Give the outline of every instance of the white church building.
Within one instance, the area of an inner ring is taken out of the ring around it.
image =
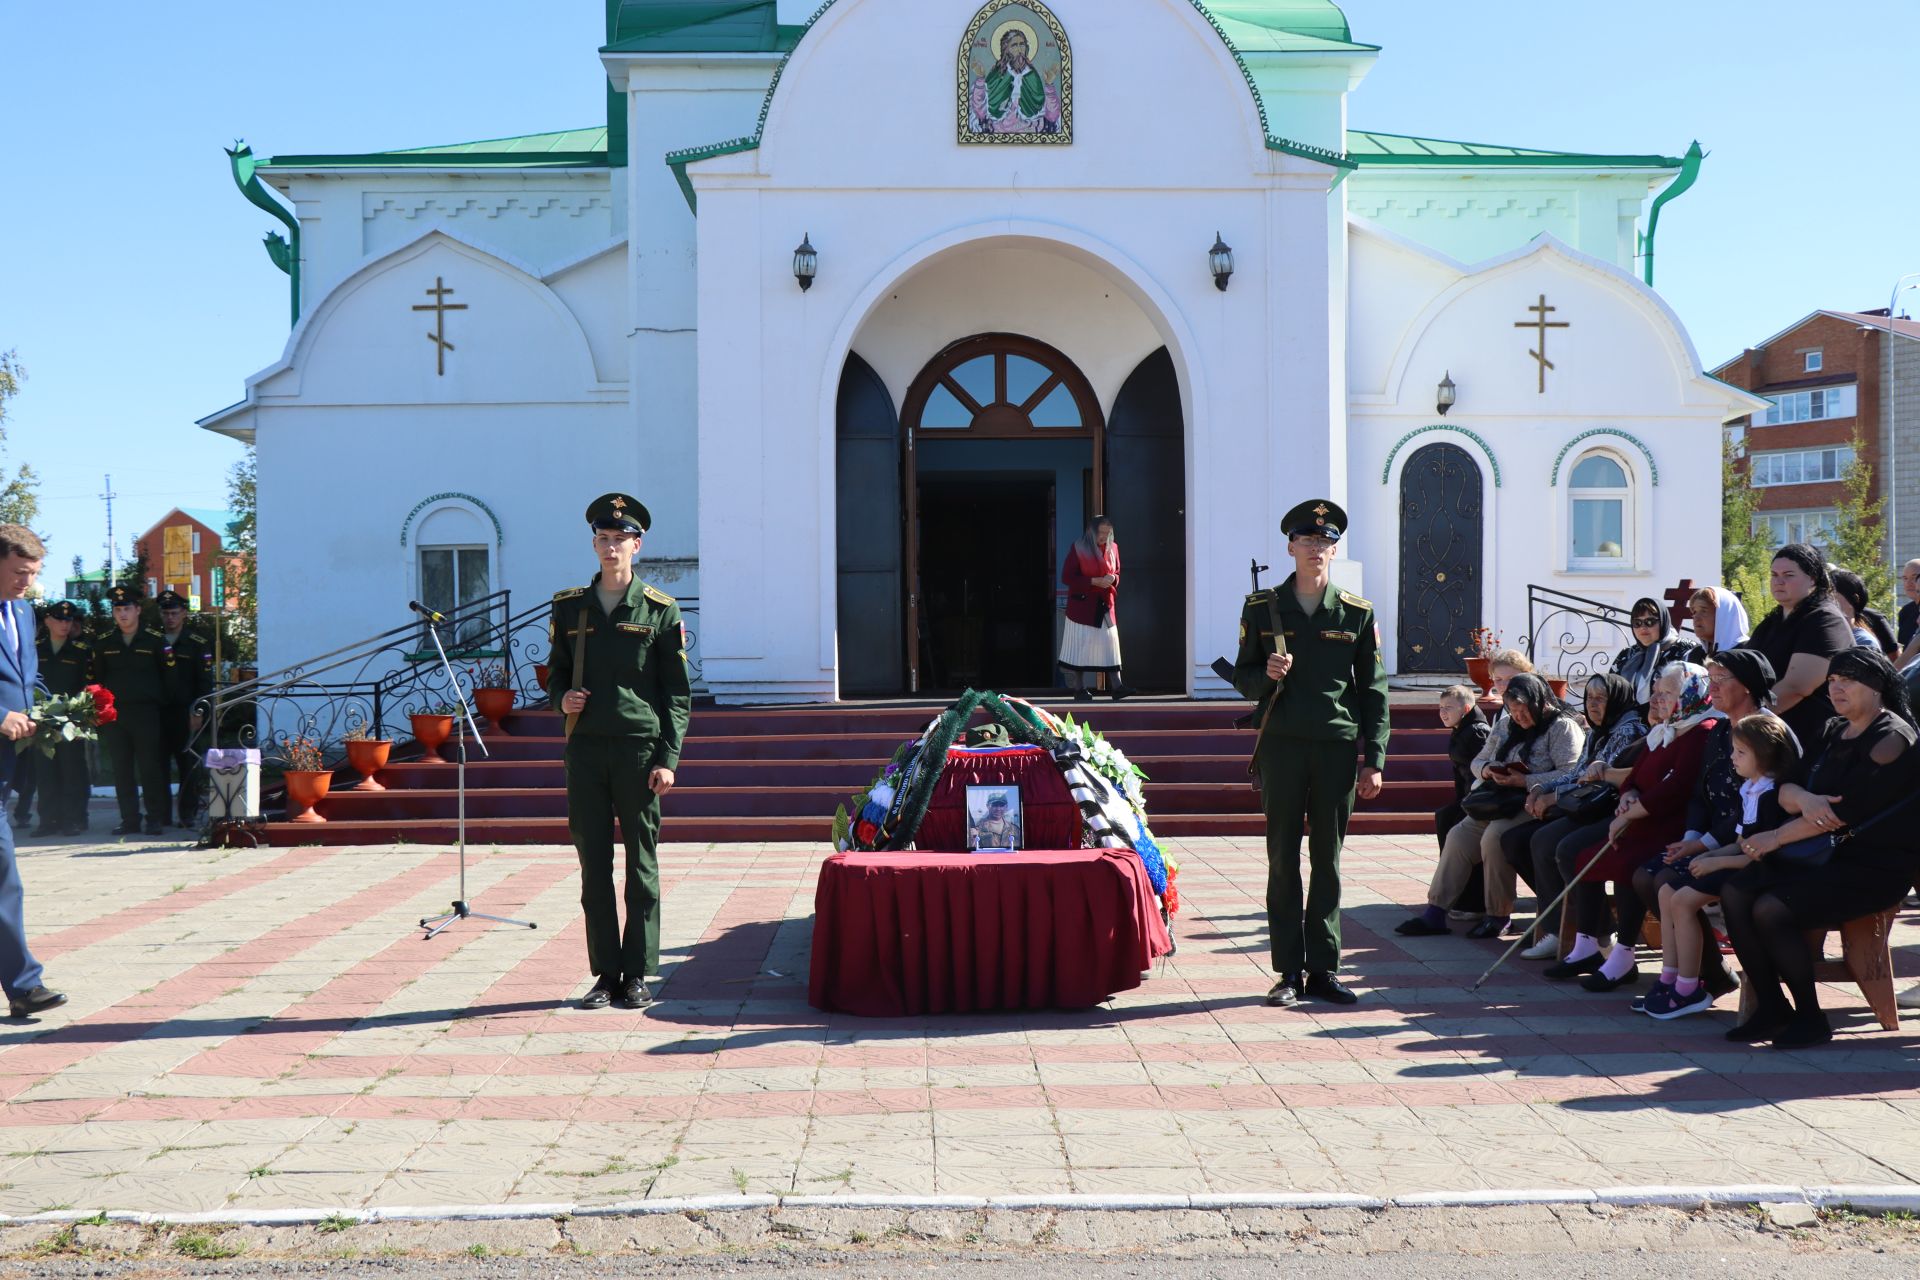
[[[1375,601],[1390,670],[1459,672],[1471,627],[1524,632],[1529,584],[1620,604],[1717,571],[1722,424],[1764,404],[1706,375],[1682,324],[1650,286],[1660,208],[1694,181],[1701,155],[1582,154],[1350,130],[1349,103],[1379,56],[1325,0],[809,0],[611,0],[600,63],[610,86],[606,127],[372,154],[234,155],[241,190],[288,228],[269,248],[293,281],[295,322],[281,358],[201,426],[257,445],[262,667],[292,662],[392,624],[411,597],[442,606],[510,587],[516,609],[592,574],[584,506],[612,488],[637,494],[653,511],[642,573],[696,612],[705,686],[725,702],[808,701],[977,685],[1014,688],[1051,684],[1061,558],[1095,510],[1114,519],[1124,559],[1118,611],[1130,685],[1203,695],[1225,691],[1208,664],[1233,648],[1250,560],[1287,570],[1279,517],[1303,498],[1333,498],[1352,516],[1335,579]]]

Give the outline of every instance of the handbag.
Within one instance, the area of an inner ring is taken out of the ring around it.
[[[1556,797],[1557,808],[1561,815],[1577,823],[1588,824],[1610,817],[1617,808],[1620,794],[1618,788],[1610,783],[1600,781],[1577,785],[1562,792]]]
[[[1475,785],[1460,801],[1463,812],[1469,817],[1484,821],[1491,821],[1515,816],[1522,811],[1527,797],[1527,790],[1521,787],[1501,785],[1483,780]]]
[[[1856,826],[1837,833],[1821,833],[1783,844],[1770,855],[1785,864],[1799,867],[1818,868],[1830,862],[1840,844],[1902,810],[1916,798],[1916,792],[1910,794]]]

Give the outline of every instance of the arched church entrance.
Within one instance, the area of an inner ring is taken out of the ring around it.
[[[1400,583],[1397,670],[1403,673],[1457,673],[1465,669],[1473,628],[1481,624],[1483,535],[1482,476],[1472,457],[1460,446],[1438,442],[1416,450],[1405,464],[1400,481]]]

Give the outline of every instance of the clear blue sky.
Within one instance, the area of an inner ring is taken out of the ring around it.
[[[278,359],[287,331],[286,282],[259,244],[274,223],[235,192],[220,148],[242,135],[261,153],[381,150],[589,125],[603,120],[600,0],[334,1],[321,7],[199,0],[189,5],[36,3],[8,7],[0,115],[11,123],[0,211],[0,349],[16,348],[30,378],[13,409],[6,461],[40,469],[51,568],[63,573],[75,552],[96,565],[106,536],[101,477],[112,472],[120,548],[173,505],[219,507],[237,445],[195,428],[193,420],[240,398],[245,376]],[[1920,2],[1876,0],[1810,5],[1803,0],[1471,0],[1471,4],[1353,0],[1345,6],[1356,37],[1385,49],[1350,105],[1353,126],[1554,149],[1679,153],[1696,136],[1711,152],[1699,184],[1662,215],[1658,286],[1690,329],[1709,368],[1816,307],[1880,307],[1896,275],[1920,269],[1920,151],[1913,125],[1913,91],[1920,78]]]

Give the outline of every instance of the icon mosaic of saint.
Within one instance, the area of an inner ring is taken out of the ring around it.
[[[991,65],[981,70],[982,59],[976,50],[970,93],[970,129],[981,134],[1057,134],[1061,131],[1062,103],[1059,89],[1062,61],[1058,48],[1051,40],[1040,50],[1033,25],[1013,18],[996,25],[987,46],[996,56]]]

